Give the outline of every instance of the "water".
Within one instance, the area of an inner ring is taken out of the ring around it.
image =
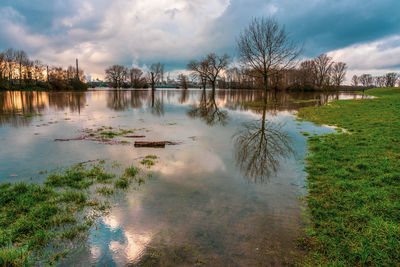
[[[292,252],[296,252],[295,242],[303,226],[301,197],[305,192],[304,158],[306,151],[306,138],[302,133],[319,134],[333,132],[331,128],[319,127],[307,122],[297,122],[293,113],[302,106],[323,105],[332,99],[357,98],[362,97],[352,92],[327,94],[319,93],[288,93],[270,94],[267,106],[249,108],[240,104],[244,102],[261,101],[261,93],[256,91],[228,90],[207,91],[195,90],[120,91],[110,91],[98,90],[85,93],[9,92],[0,92],[0,177],[3,182],[23,181],[41,183],[46,175],[40,171],[69,166],[89,160],[104,159],[110,162],[116,161],[125,166],[138,163],[142,157],[153,153],[159,157],[155,166],[150,169],[154,176],[137,190],[115,197],[113,207],[108,215],[99,219],[97,226],[91,229],[88,238],[59,265],[71,266],[154,266],[191,266],[195,265],[216,266],[261,266],[284,265],[293,260]],[[145,140],[163,140],[181,142],[181,144],[163,149],[147,148],[136,148],[132,145],[118,145],[101,144],[87,140],[63,142],[54,142],[55,138],[72,138],[80,135],[85,128],[97,128],[103,126],[109,126],[127,129],[139,129],[136,134],[146,135]],[[42,116],[21,115],[37,113]]]

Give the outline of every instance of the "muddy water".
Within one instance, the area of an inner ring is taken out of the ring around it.
[[[159,157],[155,165],[147,170],[153,174],[141,188],[113,198],[114,205],[109,214],[99,219],[97,226],[92,228],[87,239],[78,245],[59,265],[72,266],[256,266],[286,265],[292,261],[292,252],[296,252],[295,242],[303,223],[301,212],[303,207],[299,198],[304,194],[305,174],[303,170],[306,150],[305,131],[311,135],[332,132],[330,128],[315,126],[309,123],[296,121],[293,113],[302,106],[323,105],[332,99],[353,98],[361,97],[353,93],[322,94],[318,93],[272,94],[268,96],[268,105],[251,108],[241,103],[260,102],[261,94],[255,91],[226,90],[208,91],[195,90],[115,91],[98,90],[82,93],[13,92],[0,92],[0,176],[2,182],[24,181],[40,183],[44,178],[43,171],[96,159],[119,162],[124,166],[137,163],[146,155],[153,154]],[[155,141],[163,140],[181,143],[161,149],[151,148],[136,148],[131,144],[104,144],[87,140],[63,142],[54,142],[58,138],[71,138],[81,135],[83,129],[95,129],[104,126],[135,130],[135,134],[145,135],[144,140]]]

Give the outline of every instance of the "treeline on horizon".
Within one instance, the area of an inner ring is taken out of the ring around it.
[[[193,60],[188,63],[187,68],[191,73],[189,76],[182,73],[178,75],[177,80],[169,84],[164,78],[164,65],[159,62],[151,65],[147,73],[136,67],[130,69],[121,65],[114,65],[107,68],[105,72],[107,81],[111,87],[118,88],[137,88],[160,87],[168,85],[172,85],[176,87],[185,89],[189,87],[204,88],[208,87],[226,89],[262,89],[263,85],[263,77],[258,74],[256,70],[240,66],[230,66],[229,57],[227,54],[220,56],[214,53],[210,53],[200,60]],[[268,86],[270,89],[307,90],[325,90],[341,88],[345,80],[347,69],[347,64],[343,62],[334,62],[333,59],[326,54],[322,54],[315,58],[302,61],[292,68],[281,70],[272,70],[268,76]],[[351,80],[351,86],[356,88],[363,87],[394,87],[397,83],[400,87],[400,75],[396,73],[392,72],[384,75],[375,77],[370,74],[354,75]]]
[[[232,62],[227,54],[219,55],[211,52],[200,59],[190,61],[186,66],[191,75],[179,74],[176,81],[164,79],[164,64],[159,62],[150,65],[149,69],[145,72],[139,68],[128,68],[122,65],[111,65],[105,71],[106,79],[110,87],[119,88],[145,88],[149,87],[153,88],[165,86],[173,86],[177,88],[199,87],[204,88],[208,87],[226,89],[303,90],[325,90],[342,88],[345,80],[348,66],[345,62],[336,62],[326,54],[322,54],[313,59],[299,60],[302,50],[297,45],[290,41],[283,27],[281,28],[278,22],[273,19],[260,18],[253,20],[247,28],[240,35],[237,44],[239,55],[239,62]],[[398,83],[400,87],[400,74],[392,72],[385,75],[374,77],[370,74],[354,75],[351,80],[351,86],[356,88],[365,87],[393,87]]]
[[[78,72],[76,67],[70,66],[66,69],[59,66],[47,66],[39,60],[32,60],[24,50],[15,50],[10,48],[0,53],[0,90],[51,90],[58,91],[87,90],[88,87],[85,83],[84,71],[78,67]]]

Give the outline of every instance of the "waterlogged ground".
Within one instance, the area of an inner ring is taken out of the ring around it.
[[[303,226],[301,197],[304,193],[305,174],[303,170],[307,135],[333,132],[332,128],[315,126],[307,122],[297,122],[293,114],[299,107],[325,104],[331,99],[355,98],[360,96],[353,93],[333,93],[272,94],[268,96],[268,105],[260,105],[261,94],[253,91],[217,90],[214,94],[210,91],[194,90],[158,90],[153,94],[149,91],[106,91],[98,90],[85,93],[10,92],[0,92],[0,182],[26,181],[32,183],[42,183],[48,171],[92,160],[102,160],[123,166],[137,165],[152,173],[152,177],[138,188],[112,197],[113,206],[109,214],[99,219],[84,242],[79,242],[66,258],[60,261],[61,266],[158,266],[190,266],[196,265],[229,266],[268,266],[289,264],[293,259],[292,253],[296,251],[296,239]],[[134,148],[134,141],[167,141],[179,143],[161,148]],[[154,165],[145,166],[140,163],[147,155],[155,155]],[[130,135],[146,136],[141,138],[126,138]],[[68,141],[64,139],[84,139]]]

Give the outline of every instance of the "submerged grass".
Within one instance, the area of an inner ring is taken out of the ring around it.
[[[45,257],[42,250],[54,242],[58,244],[64,240],[70,240],[82,235],[87,231],[93,222],[93,218],[100,215],[106,210],[107,204],[101,203],[96,199],[94,191],[90,189],[92,185],[108,183],[120,180],[113,174],[106,173],[102,165],[95,165],[87,166],[80,164],[63,171],[49,175],[43,185],[22,183],[4,183],[0,185],[0,266],[26,266],[37,264],[37,260]],[[132,166],[126,169],[122,178],[130,180],[128,184],[119,188],[127,188],[140,172],[138,168]],[[113,188],[103,186],[95,191],[99,194],[107,196],[116,192]],[[58,255],[57,251],[53,252]]]
[[[306,200],[312,223],[306,231],[307,236],[301,240],[301,245],[310,250],[301,264],[312,266],[325,265],[342,266],[399,266],[400,258],[400,119],[400,88],[386,88],[368,90],[368,94],[379,97],[375,99],[334,101],[329,106],[304,108],[299,111],[299,118],[321,124],[334,125],[347,130],[338,133],[309,137],[308,143],[311,154],[307,159],[308,185],[308,194]]]
[[[155,165],[155,160],[159,158],[155,155],[147,155],[144,159],[140,161],[141,164],[147,166],[145,167],[149,168],[154,165]]]

